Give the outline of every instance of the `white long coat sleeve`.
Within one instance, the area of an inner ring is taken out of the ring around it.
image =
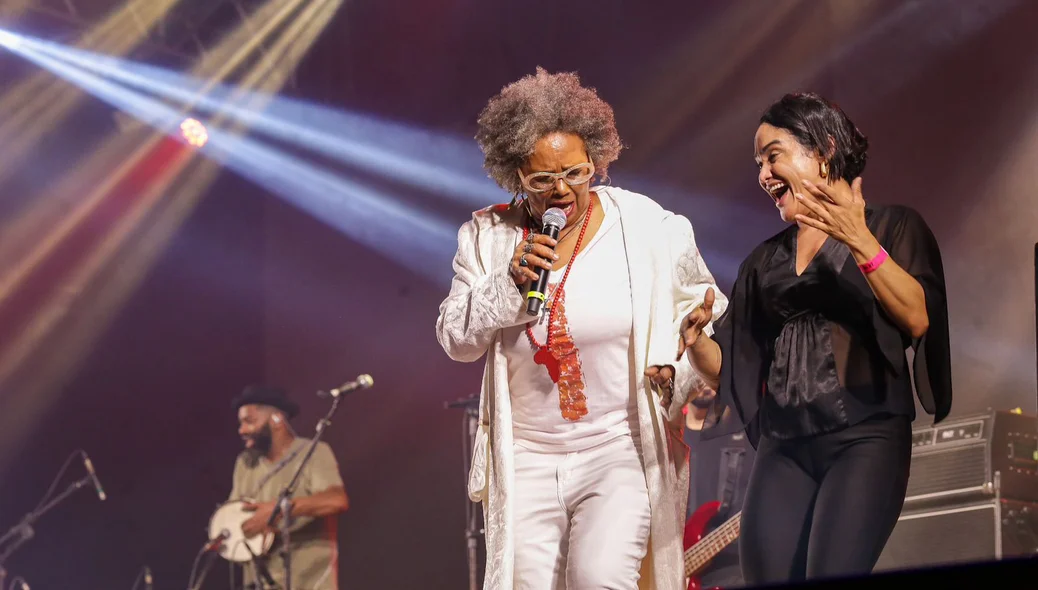
[[[525,302],[509,273],[508,265],[521,234],[513,228],[516,238],[508,252],[507,260],[496,267],[489,265],[479,251],[479,232],[488,230],[478,227],[485,210],[474,214],[474,219],[462,225],[458,233],[459,246],[453,264],[455,274],[448,297],[441,305],[437,326],[438,340],[451,359],[462,362],[473,362],[483,356],[500,329],[525,323],[533,319],[525,312]],[[509,227],[497,227],[507,232]]]

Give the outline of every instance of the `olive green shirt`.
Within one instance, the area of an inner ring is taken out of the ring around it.
[[[290,532],[292,583],[293,590],[334,590],[338,589],[337,572],[337,516],[318,518],[293,516]],[[310,439],[296,438],[279,463],[272,463],[265,457],[255,458],[247,451],[240,454],[235,464],[230,500],[250,500],[258,503],[276,501],[280,493],[289,483],[306,453]],[[305,497],[344,485],[331,447],[326,442],[319,442],[298,481],[293,497]],[[276,583],[283,587],[285,579],[281,549],[280,531],[270,551],[256,560],[265,566]],[[243,569],[245,585],[256,583],[255,564],[249,563]]]

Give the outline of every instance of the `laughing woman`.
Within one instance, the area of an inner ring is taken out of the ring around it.
[[[713,338],[700,331],[711,316],[701,308],[690,313],[684,341],[692,365],[738,415],[758,450],[742,510],[740,556],[746,584],[758,585],[871,572],[899,516],[905,498],[911,453],[911,424],[916,414],[906,349],[914,349],[914,381],[922,407],[939,421],[949,413],[952,397],[946,292],[939,246],[921,216],[909,207],[866,205],[861,187],[868,140],[838,107],[814,94],[787,95],[764,112],[753,142],[760,183],[789,227],[757,247],[740,267],[726,315],[717,319]]]

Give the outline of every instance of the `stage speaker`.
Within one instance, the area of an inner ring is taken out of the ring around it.
[[[972,562],[1038,555],[1038,503],[1012,501],[998,498],[989,500],[903,511],[874,570],[878,572],[921,567],[958,564]]]
[[[937,504],[960,504],[970,501],[995,498],[996,493],[1002,498],[1038,503],[1038,417],[1022,413],[990,410],[984,413],[946,420],[939,424],[914,429],[911,470],[904,508],[915,510]]]

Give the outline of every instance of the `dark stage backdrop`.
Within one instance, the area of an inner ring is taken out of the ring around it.
[[[88,452],[109,497],[102,504],[89,488],[80,490],[38,522],[35,536],[8,563],[9,575],[24,575],[34,588],[130,588],[141,565],[149,564],[160,583],[155,588],[185,588],[192,559],[204,540],[209,513],[230,492],[230,472],[237,449],[236,420],[229,401],[247,383],[260,379],[264,370],[263,295],[260,282],[263,251],[262,201],[239,180],[228,175],[213,185],[213,194],[198,207],[82,361],[81,368],[56,387],[54,404],[37,418],[30,435],[7,462],[0,488],[0,517],[4,531],[35,506],[70,453],[80,447]],[[51,351],[60,349],[64,335],[56,335],[22,377],[4,385],[0,418],[8,429],[13,406],[26,403],[25,392],[41,395],[33,381],[56,362]],[[80,460],[72,463],[58,491],[85,474]],[[96,311],[83,308],[70,323],[87,318]],[[226,569],[217,567],[215,577],[226,584]]]
[[[871,140],[864,190],[870,201],[912,205],[926,217],[943,249],[949,288],[955,387],[954,415],[1018,407],[1036,413],[1033,246],[1038,239],[1038,208],[1033,177],[1038,145],[1038,58],[1032,50],[1038,5],[1026,1],[696,2],[571,2],[564,8],[545,0],[522,3],[438,2],[387,3],[364,0],[347,3],[300,68],[295,95],[437,133],[471,138],[478,111],[501,86],[542,66],[552,70],[576,70],[614,106],[626,150],[612,171],[614,184],[648,194],[692,220],[703,253],[726,291],[748,250],[782,227],[769,200],[757,186],[751,146],[759,110],[788,90],[814,89],[840,102]],[[227,175],[211,190],[77,372],[61,389],[56,408],[38,421],[2,474],[0,526],[8,526],[33,505],[68,452],[77,446],[89,449],[110,491],[104,506],[83,492],[51,516],[9,568],[43,588],[129,588],[139,564],[150,563],[162,588],[183,587],[212,509],[227,494],[237,439],[228,400],[247,383],[262,380],[290,387],[305,407],[295,426],[308,436],[326,404],[311,393],[364,372],[374,375],[375,389],[347,398],[326,437],[337,453],[353,506],[339,526],[342,588],[464,588],[466,583],[461,415],[442,404],[477,392],[483,365],[452,363],[435,342],[434,322],[447,285],[424,278],[261,189]],[[477,205],[416,191],[400,194],[386,186],[386,195],[460,225]],[[442,265],[434,271],[450,280],[449,261],[414,250],[407,258]],[[217,566],[207,587],[226,587],[226,568]],[[459,165],[459,176],[480,169],[476,155]],[[489,189],[484,203],[503,202],[508,196]]]

